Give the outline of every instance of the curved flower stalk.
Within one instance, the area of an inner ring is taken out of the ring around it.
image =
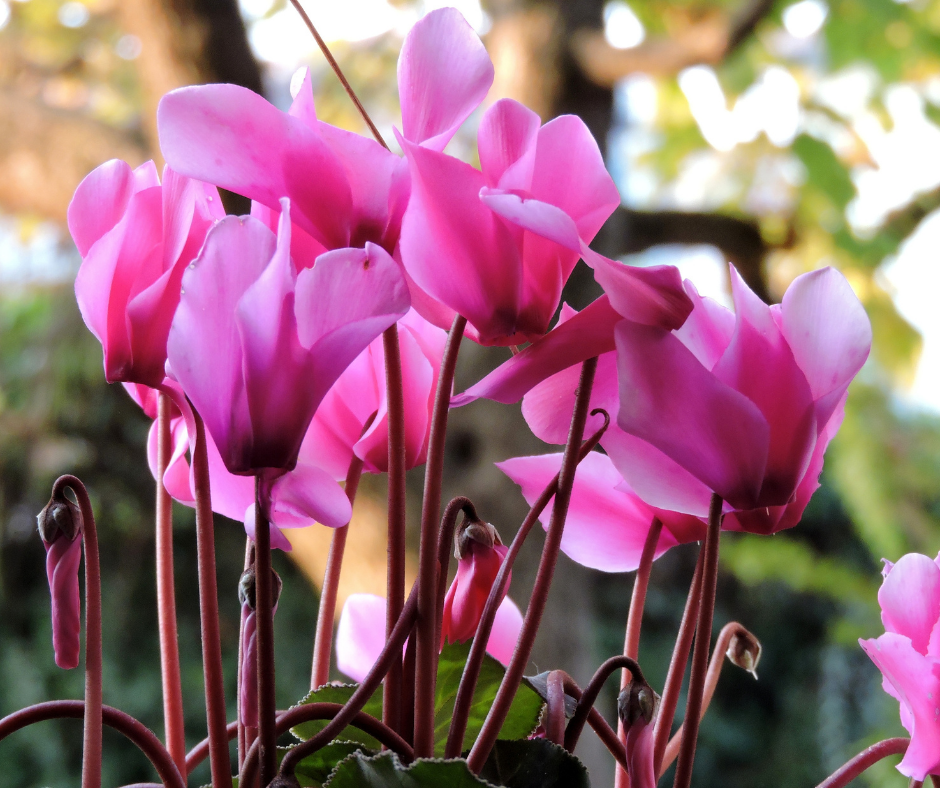
[[[106,379],[158,387],[164,378],[167,336],[179,298],[182,273],[196,257],[212,224],[225,215],[216,188],[183,176],[168,167],[164,170],[162,185],[152,160],[133,170],[123,161],[112,160],[96,168],[78,186],[68,209],[68,226],[83,260],[75,282],[76,298],[85,323],[103,346]]]
[[[940,775],[940,715],[937,710],[940,693],[940,556],[933,560],[921,554],[912,553],[904,556],[893,565],[886,561],[885,576],[878,598],[886,632],[878,638],[858,641],[883,675],[883,689],[900,702],[900,720],[911,737],[910,744],[897,768],[902,774],[923,782],[928,775]]]
[[[385,599],[376,595],[360,593],[350,595],[345,602],[336,634],[336,647],[337,667],[343,673],[359,683],[367,675],[385,646],[384,627],[386,604]],[[522,614],[514,602],[506,596],[498,609],[492,631],[487,642],[487,652],[503,664],[508,664],[522,625]]]
[[[51,612],[54,656],[56,664],[62,669],[71,669],[78,666],[81,652],[81,609],[79,583],[79,571],[82,554],[82,516],[79,507],[63,495],[59,500],[51,500],[38,516],[38,528],[46,553],[46,569],[51,598]]]

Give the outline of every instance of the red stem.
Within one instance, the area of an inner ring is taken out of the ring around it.
[[[699,719],[703,719],[712,699],[725,662],[725,657],[732,639],[737,635],[744,634],[752,637],[747,629],[737,622],[730,622],[722,628],[717,639],[709,662]],[[657,776],[661,777],[678,755],[684,733],[685,724],[683,723],[667,745],[663,761],[657,772]]]
[[[603,686],[615,670],[622,669],[642,683],[647,683],[638,664],[633,658],[623,655],[619,655],[610,658],[599,666],[589,683],[584,689],[574,715],[569,723],[565,734],[564,745],[569,752],[573,752],[578,742],[590,712]]]
[[[476,775],[481,770],[496,740],[526,668],[545,607],[561,543],[584,431],[597,362],[595,357],[583,363],[570,429],[559,475],[558,488],[535,582],[518,641],[495,698],[468,758],[468,766]]]
[[[634,660],[638,658],[638,651],[643,614],[651,569],[663,523],[658,517],[654,517],[649,528],[641,556],[633,589],[625,633],[624,654]],[[615,777],[615,788],[627,785],[627,772],[618,767]],[[618,736],[622,742],[626,744],[626,733],[622,721],[618,721]],[[630,679],[630,671],[624,670],[621,677],[621,690],[625,688]]]
[[[83,539],[85,566],[85,686],[82,788],[101,788],[102,750],[102,628],[100,568],[97,529],[91,504],[85,485],[74,475],[63,475],[57,479],[52,488],[52,498],[64,498],[64,488],[71,488],[80,507],[83,524]]]
[[[267,786],[274,778],[276,771],[276,732],[275,669],[273,620],[274,594],[272,576],[270,526],[267,516],[270,500],[267,484],[259,474],[256,478],[255,531],[255,608],[257,633],[258,727],[257,741],[260,748],[260,772],[261,786]]]
[[[172,500],[163,483],[163,477],[172,454],[172,443],[170,431],[170,414],[171,402],[164,392],[160,392],[158,402],[158,450],[156,498],[156,574],[159,634],[165,737],[168,750],[181,772],[185,769],[185,739],[174,579]]]
[[[308,740],[290,749],[285,755],[281,763],[280,771],[282,775],[292,775],[297,764],[305,758],[327,744],[355,718],[372,696],[387,672],[394,658],[400,659],[401,650],[405,640],[411,632],[415,622],[417,610],[417,593],[413,590],[406,603],[401,616],[374,665],[342,709],[323,730]],[[251,785],[245,779],[245,772],[243,769],[240,785]]]
[[[237,733],[237,763],[240,770],[249,745],[246,728],[242,722],[242,715],[239,706],[241,699],[241,688],[243,680],[244,632],[246,615],[243,607],[240,619],[237,661],[236,692],[237,720],[229,725],[235,724]],[[248,570],[254,559],[254,546],[250,537],[246,537],[245,557],[243,564],[243,572]],[[187,777],[190,770],[187,766]],[[208,748],[208,738],[206,744]]]
[[[192,462],[196,516],[198,581],[208,736],[210,740],[210,769],[213,788],[232,788],[229,750],[226,732],[226,714],[220,638],[214,535],[214,524],[211,500],[205,427],[200,415],[193,409],[196,431]]]
[[[818,784],[816,788],[843,788],[877,762],[887,757],[904,753],[910,743],[910,739],[902,737],[883,740],[874,744],[855,756],[822,782]]]
[[[311,676],[310,689],[314,690],[328,682],[330,668],[334,619],[340,577],[349,525],[334,529],[319,602]],[[345,485],[345,491],[351,506],[354,504],[363,467],[363,461],[354,454],[348,468]],[[374,414],[363,428],[367,430],[374,418]]]
[[[658,775],[672,727],[698,615],[698,608],[701,596],[702,569],[705,555],[704,550],[700,550],[670,663],[668,670],[659,712],[655,723],[654,736],[654,762]]]
[[[462,753],[469,712],[486,649],[497,611],[504,596],[510,572],[525,540],[541,514],[558,490],[559,474],[556,474],[533,504],[515,536],[496,576],[471,645],[469,654],[463,670],[457,694],[444,756],[450,758],[458,757]],[[609,415],[601,409],[595,409],[590,415],[603,414],[605,423],[581,447],[578,456],[579,464],[597,444],[609,425]]]
[[[563,746],[565,735],[565,702],[564,679],[560,671],[555,670],[548,673],[547,686],[545,734],[546,739],[559,746]]]
[[[706,674],[709,656],[717,580],[720,530],[722,515],[722,498],[713,493],[710,505],[707,534],[703,551],[705,555],[702,573],[702,591],[693,652],[687,704],[684,720],[685,731],[680,750],[673,788],[690,788],[695,751],[700,720]]]
[[[296,725],[315,720],[331,720],[330,727],[343,715],[344,723],[342,727],[349,725],[356,727],[374,737],[384,746],[398,754],[404,763],[410,763],[414,758],[413,749],[401,736],[377,719],[363,712],[359,711],[352,715],[345,714],[348,704],[320,702],[299,705],[281,713],[276,722],[276,733],[280,735]],[[258,742],[250,750],[246,758],[240,784],[251,785],[257,777],[258,769]],[[300,758],[293,757],[288,772],[284,765],[307,741],[289,750],[282,763],[281,773],[292,775],[294,769],[303,757],[315,752],[317,748],[304,753]],[[322,736],[322,732],[316,736]]]
[[[388,424],[388,544],[386,630],[386,639],[392,631],[404,605],[405,587],[405,559],[406,497],[405,480],[406,460],[403,382],[398,330],[396,323],[383,333],[383,346],[385,358]],[[383,685],[383,722],[393,730],[401,732],[402,664],[400,659],[394,661]]]
[[[185,783],[173,759],[156,736],[144,725],[124,712],[109,706],[101,706],[99,718],[106,725],[121,733],[142,751],[155,768],[166,788],[185,788]],[[85,715],[87,708],[85,701],[75,700],[58,700],[33,705],[0,719],[0,740],[25,727],[39,722],[54,719],[82,719]]]
[[[187,779],[191,774],[195,768],[201,764],[209,754],[209,740],[207,737],[190,750],[186,757],[186,773]],[[235,738],[239,735],[239,720],[234,720],[227,725],[226,732],[229,741]]]
[[[436,612],[436,596],[439,566],[438,557],[438,525],[440,513],[444,450],[448,413],[457,358],[467,319],[458,315],[452,324],[443,356],[429,432],[420,533],[417,586],[418,606],[415,682],[414,725],[414,745],[416,757],[432,757],[434,742],[434,701],[438,650]]]

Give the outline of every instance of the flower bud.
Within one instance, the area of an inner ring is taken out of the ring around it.
[[[37,517],[38,529],[42,540],[48,545],[54,542],[61,534],[71,541],[82,532],[82,517],[80,508],[63,495],[50,500]]]
[[[478,520],[464,520],[458,528],[455,538],[455,554],[458,559],[457,574],[445,597],[442,627],[442,642],[461,643],[474,636],[493,584],[508,550],[503,544],[494,526]],[[507,577],[506,590],[510,583]]]
[[[618,710],[619,716],[625,728],[629,728],[641,719],[644,724],[649,724],[657,711],[660,698],[647,683],[634,680],[623,689],[618,698]]]
[[[735,665],[747,671],[756,679],[758,678],[756,670],[760,659],[762,649],[760,643],[753,634],[742,628],[732,638],[726,653],[728,659]]]
[[[625,748],[631,788],[656,788],[656,782],[654,759],[654,721],[658,713],[660,698],[647,683],[634,679],[618,696],[618,712],[625,731]]]
[[[239,601],[242,606],[248,606],[251,611],[255,610],[256,604],[256,576],[254,566],[252,566],[243,572],[240,578],[238,586],[238,595]],[[273,591],[273,606],[276,608],[282,588],[282,582],[277,572],[272,569]]]
[[[239,581],[238,592],[242,615],[239,681],[240,681],[238,711],[240,720],[245,727],[258,727],[258,691],[256,597],[256,575],[254,565],[244,571]],[[273,612],[276,613],[278,601],[282,587],[282,582],[277,572],[272,569],[273,589]]]

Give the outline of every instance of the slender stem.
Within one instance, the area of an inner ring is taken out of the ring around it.
[[[462,751],[470,708],[497,610],[506,592],[511,570],[525,540],[539,517],[558,490],[559,474],[556,474],[533,504],[515,536],[493,583],[477,628],[458,688],[445,753],[446,758],[458,757]],[[590,415],[603,414],[605,424],[593,434],[581,447],[578,456],[579,464],[597,444],[609,425],[609,415],[601,409],[595,409]]]
[[[414,718],[414,744],[416,757],[431,757],[433,753],[434,731],[434,700],[438,649],[436,615],[437,574],[439,570],[438,551],[438,525],[440,513],[444,450],[448,413],[457,358],[467,319],[458,315],[454,319],[444,352],[430,425],[421,518],[417,583],[418,605]]]
[[[242,723],[243,715],[240,706],[242,694],[241,690],[244,679],[243,670],[244,648],[245,648],[244,635],[247,614],[243,606],[240,618],[237,663],[236,692],[237,718],[235,723],[237,732],[237,763],[240,770],[249,745],[247,738],[246,726]],[[243,565],[243,572],[247,571],[254,561],[254,545],[250,537],[246,537],[245,555]]]
[[[705,554],[704,550],[700,550],[670,663],[654,731],[654,763],[656,767],[656,774],[660,774],[660,768],[671,730],[676,710],[694,633],[701,593],[702,571]]]
[[[276,772],[276,717],[274,639],[273,623],[274,591],[272,579],[270,524],[268,520],[269,503],[268,486],[259,474],[256,478],[255,531],[255,609],[257,632],[258,728],[258,745],[260,749],[260,772],[261,786],[268,786]]]
[[[703,550],[705,555],[702,574],[702,590],[692,660],[687,703],[684,721],[685,730],[679,755],[673,788],[690,788],[695,751],[699,726],[705,679],[709,654],[716,592],[720,529],[722,516],[722,498],[713,493],[710,505],[707,534]]]
[[[158,445],[156,499],[156,574],[158,617],[165,737],[167,748],[181,772],[185,769],[185,743],[183,705],[175,598],[173,544],[172,500],[163,483],[163,477],[172,454],[172,444],[170,428],[170,414],[171,402],[165,393],[160,392],[158,402]]]
[[[639,681],[645,683],[645,679],[638,663],[631,657],[624,655],[619,655],[610,658],[601,664],[588,684],[584,689],[574,715],[568,725],[565,735],[564,745],[571,753],[575,749],[588,716],[603,686],[615,670],[622,669],[629,672],[629,676],[634,677]]]
[[[102,625],[100,568],[97,529],[91,504],[85,485],[74,475],[63,475],[57,479],[52,488],[52,499],[63,498],[66,487],[72,489],[80,508],[83,522],[83,541],[85,556],[85,669],[85,690],[82,788],[101,788],[102,750]]]
[[[348,704],[318,702],[296,706],[282,713],[277,719],[276,733],[280,735],[296,725],[315,720],[331,720],[330,726],[343,715],[344,723],[342,727],[351,725],[374,737],[384,746],[398,754],[403,762],[408,763],[414,759],[414,752],[411,746],[397,733],[377,719],[361,711],[351,715],[345,714]],[[250,750],[246,758],[240,784],[251,785],[258,776],[258,759],[259,744],[255,743]],[[300,748],[308,743],[305,742],[289,750],[282,763],[281,773],[291,775],[299,759],[293,758],[289,770],[284,765]]]
[[[725,656],[733,638],[742,634],[749,637],[753,637],[747,629],[737,622],[729,622],[721,630],[714,646],[708,667],[699,719],[703,719],[713,697],[723,667],[725,663]],[[657,776],[661,777],[678,755],[685,728],[684,722],[667,745],[663,761],[657,772]]]
[[[852,758],[835,772],[816,786],[816,788],[843,788],[877,762],[887,757],[904,753],[910,743],[910,739],[902,737],[883,740],[874,744]]]
[[[124,712],[109,706],[101,706],[100,718],[104,724],[122,734],[142,751],[155,768],[166,788],[185,788],[185,783],[173,759],[156,736],[145,726],[134,718]],[[36,704],[20,710],[0,720],[0,740],[21,729],[35,723],[53,719],[82,719],[87,708],[86,703],[80,700],[59,700]]]
[[[347,94],[354,104],[376,140],[388,150],[388,146],[346,78],[325,42],[300,4],[298,0],[291,0],[292,4],[298,12],[316,41],[319,48],[343,86]]]
[[[209,739],[205,738],[189,751],[186,756],[185,767],[185,771],[187,779],[191,775],[195,768],[201,764],[208,756],[209,752]],[[234,720],[227,725],[226,732],[229,741],[235,738],[239,735],[239,720]]]
[[[391,633],[404,605],[405,585],[405,562],[406,496],[405,481],[406,459],[403,382],[398,330],[396,323],[383,333],[383,341],[386,375],[388,426],[388,544],[386,627],[386,638]],[[402,665],[400,660],[395,660],[383,685],[383,722],[392,729],[401,732]]]
[[[290,749],[285,755],[281,763],[280,771],[281,775],[292,775],[297,765],[305,758],[327,744],[355,718],[372,696],[387,672],[394,658],[400,659],[401,650],[405,640],[410,634],[415,623],[417,611],[417,593],[413,590],[408,599],[396,626],[372,668],[340,711],[323,730],[308,740]],[[251,785],[245,779],[247,773],[243,770],[240,785]]]
[[[310,689],[314,690],[328,683],[332,648],[332,637],[340,575],[349,528],[349,524],[334,529],[319,602],[311,676]],[[351,506],[354,504],[363,467],[363,461],[353,454],[346,476],[345,491]],[[368,423],[372,424],[373,416]]]
[[[547,679],[547,703],[545,729],[545,738],[559,746],[562,746],[565,738],[565,702],[564,679],[559,670],[549,672]]]
[[[625,633],[624,654],[637,660],[643,614],[651,569],[655,551],[662,528],[662,522],[658,517],[654,517],[649,528],[642,552],[633,589]],[[618,767],[615,779],[615,788],[626,785],[627,772]],[[626,743],[626,733],[622,721],[618,721],[618,736],[622,742]],[[625,688],[630,679],[629,671],[623,670],[621,678],[621,690]]]
[[[559,475],[558,488],[533,590],[516,646],[499,688],[476,741],[470,751],[467,766],[477,774],[483,766],[496,740],[527,665],[547,600],[559,551],[578,462],[578,457],[587,417],[597,361],[595,357],[583,363],[570,429]]]
[[[226,724],[226,714],[220,638],[214,535],[214,525],[211,499],[205,426],[199,414],[194,409],[196,436],[192,460],[196,512],[197,556],[201,633],[205,688],[208,735],[210,740],[210,769],[213,788],[231,788],[231,769]]]

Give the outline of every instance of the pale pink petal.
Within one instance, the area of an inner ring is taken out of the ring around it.
[[[359,593],[350,595],[344,604],[336,634],[336,665],[339,670],[357,682],[361,682],[366,676],[383,650],[385,642],[386,599],[375,595]]]
[[[860,644],[895,690],[903,706],[908,707],[911,742],[898,768],[902,774],[923,781],[928,773],[940,773],[940,667],[936,660],[927,657],[915,650],[909,639],[901,635],[889,632],[874,640],[859,640]]]
[[[273,523],[269,523],[271,547],[286,552],[292,551],[292,546],[288,539],[285,537],[277,525]],[[254,541],[256,538],[256,504],[252,503],[244,513],[244,525],[247,536]]]
[[[188,436],[184,420],[180,418],[171,420],[171,431],[172,453],[163,477],[163,483],[166,490],[172,498],[186,504],[190,504],[194,501],[189,482],[189,467],[186,456],[189,447]],[[156,480],[157,475],[158,455],[158,422],[154,421],[148,433],[148,464],[152,475]]]
[[[516,189],[528,190],[531,184],[536,153],[536,145],[540,124],[539,116],[518,102],[510,99],[500,99],[483,114],[478,132],[478,145],[481,169],[487,187],[496,188],[501,191]]]
[[[574,252],[580,252],[580,243],[576,225],[571,217],[558,207],[532,198],[528,198],[507,190],[483,187],[480,192],[480,199],[487,207],[507,221]]]
[[[210,480],[210,490],[213,511],[236,521],[244,520],[244,511],[255,503],[255,478],[251,476],[230,474],[224,463],[210,433],[207,432],[207,450]],[[195,498],[195,484],[190,471],[191,498]]]
[[[283,528],[308,526],[316,522],[329,527],[339,527],[349,523],[351,516],[351,505],[343,488],[325,471],[313,465],[298,465],[294,470],[282,476],[274,483],[272,493],[272,519],[276,525]]]
[[[484,99],[494,78],[493,66],[482,42],[460,13],[455,8],[443,8],[429,13],[415,24],[404,41],[398,63],[398,80],[404,137],[408,140],[438,151],[442,150],[462,123]]]
[[[517,401],[539,382],[571,366],[614,349],[614,326],[623,319],[611,306],[606,296],[602,296],[569,320],[555,328],[536,342],[511,358],[468,390],[452,399],[452,407],[461,406],[479,398],[485,398],[508,404]]]
[[[693,303],[683,289],[681,277],[677,268],[669,266],[636,267],[613,261],[591,250],[586,244],[581,243],[581,254],[586,263],[594,270],[595,278],[610,299],[611,306],[622,316],[634,322],[672,330],[681,327],[693,309]]]
[[[817,437],[817,428],[813,398],[804,375],[766,305],[749,288],[732,266],[731,277],[736,316],[735,332],[723,356],[713,370],[714,376],[746,397],[759,409],[769,427],[769,443],[763,482],[759,497],[752,505],[740,508],[784,505],[790,500],[808,467]]]
[[[134,402],[139,405],[147,417],[151,419],[157,419],[158,398],[159,392],[155,389],[145,385],[125,381],[121,384]]]
[[[691,280],[685,280],[684,289],[694,305],[692,311],[682,326],[675,330],[675,334],[707,370],[712,370],[720,359],[730,343],[735,329],[735,316],[733,312],[712,299],[700,296]]]
[[[649,528],[656,513],[635,495],[618,489],[623,480],[608,456],[591,451],[578,466],[560,549],[570,558],[581,565],[607,572],[633,571],[637,568]],[[516,458],[495,464],[520,487],[527,502],[531,505],[560,470],[562,453]],[[678,542],[664,529],[657,545],[656,558]],[[540,517],[543,527],[547,529],[552,509],[551,502]]]
[[[878,594],[878,600],[882,610],[882,619],[886,630],[910,638],[914,649],[926,655],[932,629],[940,618],[940,569],[929,557],[916,553],[910,553],[900,558],[884,580]]]
[[[781,328],[800,368],[807,378],[816,405],[819,424],[825,424],[836,404],[869,355],[872,341],[871,325],[864,308],[843,275],[834,268],[828,267],[798,276],[785,292],[781,306]]]
[[[522,295],[522,261],[517,237],[523,231],[509,227],[478,199],[483,184],[483,174],[459,160],[400,139],[411,167],[412,195],[402,223],[401,254],[405,266],[418,287],[466,318],[486,344],[500,343],[529,328],[518,324]]]
[[[522,629],[523,617],[519,607],[506,595],[498,608],[495,615],[492,629],[487,644],[487,652],[503,665],[508,665]]]
[[[619,426],[625,431],[651,444],[688,471],[708,488],[738,508],[753,508],[761,488],[767,459],[769,428],[762,414],[750,400],[713,376],[674,335],[661,329],[623,321],[616,328],[620,391]],[[629,480],[640,493],[633,479]]]
[[[301,120],[310,128],[316,128],[317,121],[310,69],[302,66],[293,76],[291,80],[291,92],[293,101],[287,113]]]

